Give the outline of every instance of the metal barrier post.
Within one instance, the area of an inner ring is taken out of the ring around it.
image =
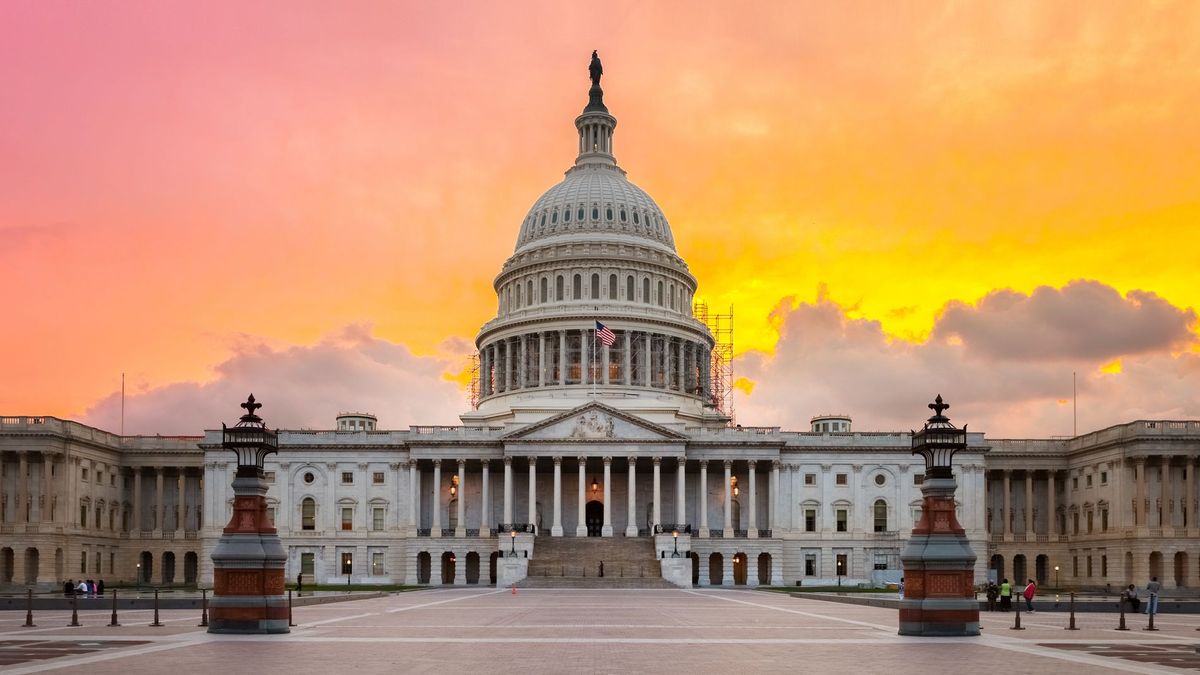
[[[201,627],[206,627],[209,625],[208,614],[207,593],[207,589],[202,589],[202,616],[201,623],[197,625]]]
[[[1154,620],[1155,612],[1148,612],[1148,626],[1143,628],[1144,631],[1156,631],[1160,630],[1154,626]]]
[[[1079,630],[1076,626],[1075,607],[1075,592],[1070,592],[1070,607],[1069,624],[1066,630]]]
[[[1126,625],[1125,610],[1124,611],[1125,604],[1125,600],[1123,597],[1119,602],[1119,624],[1116,630],[1121,631],[1125,631],[1129,630]]]
[[[288,591],[288,601],[289,623],[289,627],[293,627],[297,625],[293,622],[292,609],[292,591],[290,588]]]
[[[27,610],[25,622],[22,627],[37,627],[33,622],[32,613],[32,590],[27,588]]]
[[[117,597],[118,593],[115,587],[112,592],[112,604],[111,619],[108,625],[111,627],[119,627],[120,625],[118,621],[117,608]]]
[[[155,627],[159,627],[163,626],[159,619],[159,590],[156,586],[154,590],[154,622],[149,626]]]
[[[1016,630],[1025,630],[1021,625],[1020,618],[1020,600],[1015,605],[1015,610],[1014,625],[1009,629]]]
[[[78,622],[77,604],[78,596],[75,592],[72,595],[72,613],[71,622],[68,627],[78,627],[82,625]]]

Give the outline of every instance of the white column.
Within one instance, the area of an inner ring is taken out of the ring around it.
[[[661,457],[653,457],[653,507],[652,512],[651,535],[653,536],[655,526],[660,525],[661,521]]]
[[[684,524],[687,522],[686,511],[686,487],[685,483],[686,477],[686,458],[680,457],[677,461],[676,510],[675,524]]]
[[[504,468],[504,523],[506,527],[510,527],[514,523],[513,516],[513,488],[512,459],[510,455],[503,458]]]
[[[142,500],[142,467],[134,467],[134,511],[131,526],[132,530],[140,534],[144,522],[142,516],[143,507]],[[213,501],[213,511],[206,523],[214,527],[220,524],[218,514],[222,513],[218,503]],[[68,505],[68,522],[73,522],[77,519],[78,503]],[[216,488],[218,475],[214,463],[212,479],[208,484],[209,489]],[[71,479],[72,483],[78,480],[78,469]]]
[[[778,511],[780,507],[778,503],[780,484],[779,477],[780,461],[775,459],[772,463],[771,485],[770,488],[768,523],[773,535],[775,535],[774,529],[778,527],[777,518]],[[775,566],[773,560],[773,571]]]
[[[490,494],[490,461],[486,459],[482,461],[481,470],[481,503],[480,526],[480,536],[484,537],[489,536],[491,522],[490,513],[491,509]]]
[[[708,489],[707,482],[707,460],[700,460],[700,469],[699,492],[700,496],[699,507],[699,537],[709,537],[708,515],[707,502]],[[705,574],[705,570],[701,569],[701,576],[707,578]]]
[[[1058,525],[1056,503],[1057,505],[1056,490],[1056,472],[1050,469],[1047,473],[1047,527],[1048,539],[1050,543],[1056,542],[1058,533],[1057,530]],[[1114,474],[1114,479],[1119,480]]]
[[[586,457],[579,457],[578,470],[578,501],[576,537],[585,537],[587,533],[585,518],[585,485],[586,463]]]
[[[529,462],[528,508],[527,511],[529,524],[536,526],[536,463],[537,459],[534,455],[528,458]]]
[[[455,537],[466,537],[465,507],[466,487],[465,476],[465,459],[458,459],[458,480],[459,478],[457,501]],[[465,569],[465,560],[463,560],[463,569]]]
[[[553,520],[551,532],[551,536],[555,537],[559,537],[563,536],[562,518],[562,487],[561,474],[562,456],[553,456],[554,474],[553,503]]]
[[[729,538],[733,537],[732,518],[732,492],[731,488],[732,468],[732,460],[724,460],[724,491],[725,495],[724,504],[724,519],[723,523],[724,537]]]
[[[419,503],[420,481],[417,462],[415,459],[410,459],[409,466],[409,478],[410,488],[409,500],[410,504],[409,519],[409,527],[412,529],[411,536],[415,536],[420,521],[419,516]]]
[[[603,486],[604,497],[603,510],[603,522],[601,535],[605,537],[611,537],[613,533],[611,514],[611,468],[612,458],[607,456],[603,458],[604,485]]]
[[[758,533],[756,511],[757,498],[756,485],[756,462],[752,460],[748,462],[749,504],[748,515],[749,519],[748,526],[748,537],[753,538],[758,538]]]
[[[634,537],[638,536],[638,532],[636,506],[636,457],[628,457],[628,492],[627,496],[628,508],[628,519],[626,531],[626,537]]]
[[[431,503],[432,512],[431,529],[431,537],[441,537],[441,510],[440,506],[441,498],[441,459],[436,459],[433,463],[434,468],[433,479],[433,493]]]
[[[155,467],[156,485],[156,499],[155,512],[156,516],[154,529],[161,532],[165,529],[165,523],[166,507],[164,497],[164,475],[165,471],[163,467]],[[92,473],[92,485],[95,486],[95,467],[93,464]],[[93,494],[92,505],[93,511],[95,508],[96,501]]]

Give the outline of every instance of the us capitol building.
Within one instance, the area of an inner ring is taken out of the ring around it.
[[[714,333],[692,310],[697,281],[677,252],[668,219],[650,196],[627,179],[614,154],[615,119],[602,100],[600,61],[593,56],[588,104],[576,119],[577,157],[563,179],[538,198],[522,222],[514,251],[494,280],[499,310],[477,335],[479,370],[476,405],[461,416],[462,425],[383,429],[372,414],[343,413],[329,431],[280,430],[280,450],[267,464],[271,513],[288,552],[288,578],[312,583],[676,586],[835,584],[894,581],[900,577],[899,554],[919,514],[923,461],[912,455],[909,431],[854,431],[849,416],[818,416],[807,431],[733,425],[713,392]],[[1162,578],[1167,588],[1197,586],[1200,556],[1195,470],[1200,449],[1200,421],[1137,420],[1068,439],[1002,440],[972,432],[956,463],[960,519],[978,556],[976,574],[1098,587]],[[55,585],[67,578],[208,586],[212,580],[211,552],[231,512],[233,456],[221,448],[221,430],[190,437],[123,436],[54,417],[0,417],[0,588]],[[913,390],[914,427],[933,392]]]

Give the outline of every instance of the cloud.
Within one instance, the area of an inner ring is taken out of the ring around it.
[[[404,345],[373,337],[369,325],[352,325],[326,336],[314,345],[273,348],[253,339],[235,347],[233,356],[215,368],[216,377],[208,382],[177,382],[125,397],[125,431],[129,434],[195,434],[235,421],[240,412],[238,405],[251,392],[264,404],[260,413],[272,427],[333,429],[336,414],[343,411],[370,412],[378,416],[381,429],[405,429],[411,424],[456,424],[457,415],[468,408],[464,394],[442,374],[456,365],[448,358],[414,356]],[[93,404],[82,416],[82,422],[115,432],[120,428],[120,393],[115,393]]]
[[[1194,385],[1200,372],[1200,352],[1188,349],[1198,338],[1185,327],[1195,321],[1194,311],[1173,307],[1151,293],[1133,292],[1123,298],[1109,287],[1093,282],[1075,282],[1061,289],[1041,288],[1028,296],[1010,291],[993,292],[975,306],[948,303],[928,340],[919,343],[889,339],[878,321],[849,317],[845,309],[828,300],[798,304],[786,300],[776,311],[781,337],[772,354],[748,353],[735,360],[735,373],[756,383],[751,394],[737,397],[738,422],[806,430],[812,415],[833,412],[853,415],[857,430],[905,430],[917,427],[929,414],[925,404],[940,392],[952,405],[951,418],[995,437],[1069,435],[1072,431],[1072,372],[1078,375],[1080,433],[1141,418],[1172,419],[1200,417],[1200,391]]]
[[[1179,349],[1196,338],[1189,328],[1197,321],[1194,310],[1177,308],[1152,292],[1132,291],[1124,298],[1113,288],[1095,281],[1074,281],[1059,289],[1041,285],[1028,296],[1011,290],[993,290],[974,306],[956,301],[947,304],[938,319],[932,336],[937,340],[957,336],[976,354],[986,358],[1009,359],[1060,359],[1076,357],[1091,360]]]

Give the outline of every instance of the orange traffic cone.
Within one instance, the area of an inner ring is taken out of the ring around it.
[[[512,586],[512,594],[515,595],[517,594],[515,583]]]

